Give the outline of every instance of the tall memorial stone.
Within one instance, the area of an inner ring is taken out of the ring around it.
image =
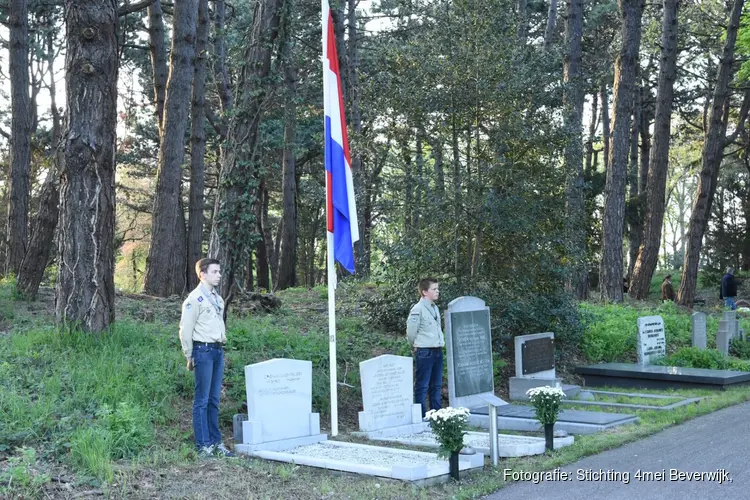
[[[422,432],[428,425],[422,421],[421,404],[414,404],[413,385],[413,358],[391,355],[382,355],[359,363],[363,402],[363,411],[359,412],[359,428],[366,436]]]
[[[666,345],[665,332],[663,318],[660,316],[647,316],[645,317],[639,317],[637,321],[638,329],[638,340],[637,345],[638,363],[641,365],[649,365],[655,360],[666,355]]]
[[[706,323],[706,314],[702,312],[696,312],[692,314],[692,346],[701,349],[706,349],[707,345],[706,336],[707,338]]]
[[[529,400],[525,392],[532,388],[548,386],[553,387],[561,387],[562,380],[556,377],[555,364],[554,332],[542,333],[516,336],[514,340],[515,354],[515,377],[509,378],[509,391],[511,400]]]
[[[484,301],[475,297],[459,297],[450,303],[446,312],[446,322],[449,400],[452,407],[461,407],[474,408],[488,405],[487,397],[494,398],[500,405],[505,403],[494,395],[494,380],[490,318],[490,312]]]
[[[241,453],[249,453],[259,450],[273,451],[327,440],[326,434],[320,434],[320,413],[312,413],[312,361],[285,359],[273,359],[245,367],[248,420],[243,422],[242,443],[235,447]]]

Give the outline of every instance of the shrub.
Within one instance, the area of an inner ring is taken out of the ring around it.
[[[750,371],[750,363],[745,361],[731,358],[714,349],[702,349],[691,347],[683,347],[673,354],[656,361],[655,364],[665,366],[673,366],[710,369],[727,370]]]

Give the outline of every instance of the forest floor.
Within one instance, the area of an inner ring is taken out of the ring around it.
[[[181,298],[158,299],[141,295],[117,294],[117,322],[110,336],[62,335],[54,329],[54,292],[43,288],[36,302],[15,301],[10,284],[0,284],[0,498],[302,498],[476,498],[504,486],[502,469],[545,470],[627,443],[705,413],[750,399],[750,388],[722,392],[680,391],[680,395],[703,397],[702,403],[666,412],[639,412],[640,424],[590,436],[576,436],[576,445],[542,456],[502,460],[498,468],[486,466],[484,471],[465,475],[460,482],[421,488],[402,482],[244,458],[200,460],[193,449],[191,419],[192,375],[185,370],[177,336]],[[328,431],[327,316],[325,288],[295,289],[280,293],[282,307],[275,312],[229,317],[226,378],[220,418],[226,442],[230,442],[232,414],[245,412],[244,365],[280,356],[314,361],[313,387],[314,411],[321,411],[322,432]],[[402,333],[386,333],[369,324],[363,305],[375,288],[341,286],[338,295],[339,401],[340,440],[355,440],[346,435],[356,429],[360,402],[358,362],[383,353],[410,355]],[[557,369],[567,382],[575,382],[571,368],[589,360],[577,347],[563,357]],[[497,371],[497,394],[507,400],[507,380],[514,370],[510,362]],[[669,321],[688,322],[690,312],[668,309]],[[616,312],[602,307],[602,316],[638,315],[638,311]]]

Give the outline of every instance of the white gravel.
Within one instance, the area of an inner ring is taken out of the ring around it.
[[[421,453],[417,455],[413,453],[400,453],[399,450],[388,451],[371,447],[362,447],[338,446],[326,443],[316,443],[316,444],[301,446],[284,452],[291,454],[342,461],[354,464],[370,465],[380,467],[392,467],[396,465],[405,465],[409,466],[418,463],[430,466],[443,464],[447,461],[429,453]]]
[[[434,446],[438,444],[433,433],[429,431],[420,433],[397,436],[391,439],[398,441],[409,441],[416,445],[423,443],[428,446]],[[464,445],[475,448],[489,448],[489,433],[470,433],[464,436]],[[544,439],[526,436],[511,436],[502,434],[498,436],[498,444],[501,446],[505,445],[532,444]]]

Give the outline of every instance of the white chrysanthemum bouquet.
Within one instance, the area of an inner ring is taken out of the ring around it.
[[[526,393],[535,409],[536,417],[543,425],[555,423],[559,414],[562,400],[566,396],[562,389],[547,386],[529,389]]]
[[[449,407],[436,410],[431,410],[426,413],[425,417],[429,423],[433,433],[440,444],[439,456],[448,457],[452,453],[457,453],[464,447],[463,440],[466,430],[470,413],[468,409],[462,407],[456,408]]]

